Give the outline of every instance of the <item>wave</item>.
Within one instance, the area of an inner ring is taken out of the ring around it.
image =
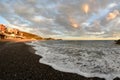
[[[40,63],[43,63],[52,66],[54,69],[66,72],[78,73],[76,74],[82,75],[86,77],[96,77],[105,78],[107,80],[112,80],[116,77],[120,77],[120,48],[119,46],[115,47],[89,47],[82,45],[76,46],[76,44],[70,43],[69,44],[69,45],[63,42],[65,44],[58,43],[54,43],[53,41],[52,45],[50,44],[48,44],[52,42],[31,42],[33,43],[28,43],[26,44],[33,45],[35,50],[37,50],[36,53],[38,55],[42,56],[42,59],[40,59]],[[95,46],[101,45],[102,44],[97,43],[99,44]],[[91,43],[87,44],[90,45],[91,45]],[[103,46],[105,45],[104,43]]]

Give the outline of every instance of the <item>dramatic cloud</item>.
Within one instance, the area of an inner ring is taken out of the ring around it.
[[[107,20],[111,20],[115,18],[119,15],[119,11],[118,10],[114,10],[114,11],[109,13],[107,17]]]
[[[9,23],[8,27],[9,26],[12,25],[12,26],[20,29],[26,31],[34,33],[42,36],[49,37],[63,38],[74,37],[83,37],[87,36],[102,37],[119,37],[120,31],[119,33],[120,27],[120,4],[119,0],[1,0],[0,5],[0,16],[5,18]]]

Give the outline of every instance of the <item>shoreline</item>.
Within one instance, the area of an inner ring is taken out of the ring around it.
[[[35,41],[39,41],[35,39],[1,39],[0,42],[28,42]]]
[[[42,57],[35,54],[35,50],[30,46],[25,44],[24,41],[22,42],[13,43],[5,42],[0,42],[1,46],[0,44],[0,79],[3,80],[19,80],[17,79],[23,80],[27,80],[25,79],[32,80],[39,80],[37,79],[42,80],[103,80],[105,79],[97,78],[98,77],[91,78],[87,78],[80,75],[75,74],[73,73],[63,72],[53,69],[51,66],[40,63],[39,64],[39,59]],[[10,44],[5,44],[8,43]]]

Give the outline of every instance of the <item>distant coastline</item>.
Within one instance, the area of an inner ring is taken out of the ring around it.
[[[28,41],[41,40],[63,40],[61,39],[55,39],[50,37],[46,38],[39,36],[35,34],[30,33],[18,30],[19,29],[11,28],[7,28],[4,24],[0,24],[0,41],[9,41],[22,42],[20,41],[24,42],[22,41]]]

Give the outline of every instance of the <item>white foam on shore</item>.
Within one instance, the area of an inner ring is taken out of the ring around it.
[[[58,45],[60,46],[54,45],[50,45],[43,43],[35,42],[31,42],[33,43],[28,43],[26,44],[33,45],[35,50],[37,50],[36,53],[38,55],[42,56],[42,59],[40,59],[40,63],[46,64],[52,66],[54,69],[66,72],[76,73],[80,75],[82,75],[86,77],[96,77],[105,78],[107,80],[112,80],[116,77],[120,77],[120,48],[119,46],[110,48],[98,47],[100,48],[90,47],[92,48],[82,47],[76,47],[64,46]]]

